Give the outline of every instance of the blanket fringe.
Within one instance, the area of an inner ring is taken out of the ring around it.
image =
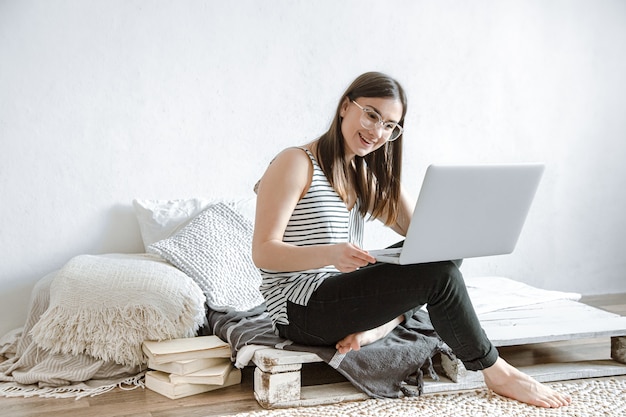
[[[51,387],[41,388],[35,385],[24,385],[13,383],[0,383],[0,396],[9,397],[22,397],[26,398],[36,396],[43,398],[74,398],[77,400],[87,397],[92,397],[109,392],[116,388],[129,391],[139,388],[145,388],[144,377],[144,372],[130,377],[118,382],[91,388],[81,385],[58,387]]]
[[[133,306],[103,308],[99,310],[84,310],[77,312],[64,306],[50,307],[35,325],[30,332],[34,342],[54,354],[58,353],[76,355],[85,353],[96,358],[106,361],[113,361],[122,365],[137,366],[147,363],[140,346],[144,340],[164,340],[173,338],[194,336],[204,318],[188,305],[184,305],[180,310],[164,313],[165,306],[156,307],[137,305]]]

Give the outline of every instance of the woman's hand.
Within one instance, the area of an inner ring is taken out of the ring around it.
[[[341,272],[343,273],[352,272],[370,263],[374,263],[376,262],[375,258],[366,251],[361,249],[355,245],[350,243],[342,243],[333,245],[331,252],[331,264]]]

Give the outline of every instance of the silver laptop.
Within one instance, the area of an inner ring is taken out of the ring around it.
[[[544,164],[502,164],[498,165],[431,165],[427,169],[405,240],[402,248],[368,251],[380,262],[408,264],[507,254],[514,250],[544,170]]]

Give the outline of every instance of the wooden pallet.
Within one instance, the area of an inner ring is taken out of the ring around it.
[[[529,306],[514,308],[479,315],[482,326],[496,347],[575,340],[586,338],[611,338],[611,360],[596,360],[538,365],[519,368],[524,372],[543,382],[620,375],[626,375],[626,317],[570,300],[561,300]],[[255,365],[254,390],[257,401],[265,408],[280,408],[318,405],[365,399],[369,397],[355,388],[348,382],[307,387],[301,387],[301,370],[303,364],[322,361],[316,354],[267,348],[256,351],[253,360]],[[442,367],[447,377],[439,381],[427,381],[424,386],[424,394],[485,387],[481,372],[468,372],[459,360],[453,361],[442,355]]]

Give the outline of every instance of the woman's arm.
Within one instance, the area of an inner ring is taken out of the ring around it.
[[[255,226],[252,245],[252,256],[257,267],[269,270],[282,271],[295,271],[319,268],[329,265],[333,265],[342,272],[352,271],[369,263],[376,261],[368,253],[348,243],[332,245],[319,245],[300,247],[282,242],[284,232],[295,206],[307,191],[311,181],[313,169],[310,159],[305,152],[296,148],[289,148],[280,153],[268,167],[258,186]]]
[[[395,232],[405,237],[408,230],[410,221],[412,217],[415,204],[406,191],[402,186],[400,196],[398,207],[398,217],[396,223],[390,226]]]

